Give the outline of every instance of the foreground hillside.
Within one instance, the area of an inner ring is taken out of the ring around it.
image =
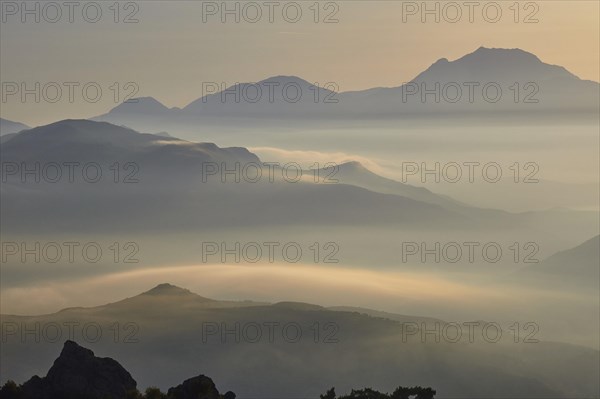
[[[146,390],[146,395],[142,396],[137,389],[137,383],[128,372],[115,359],[96,357],[91,350],[81,347],[75,342],[67,340],[59,356],[55,361],[45,377],[34,376],[20,386],[11,381],[7,382],[0,390],[0,398],[5,399],[157,399],[164,397],[170,399],[235,399],[235,394],[229,391],[225,395],[221,395],[210,378],[200,375],[186,380],[181,384],[168,390],[167,396],[162,395],[158,389],[150,388]]]
[[[64,344],[62,351],[45,377],[34,376],[20,386],[10,379],[0,389],[0,399],[52,399],[60,397],[64,399],[236,399],[235,393],[228,391],[222,396],[210,378],[202,375],[190,378],[175,387],[169,388],[166,394],[155,387],[148,387],[142,395],[137,388],[137,383],[119,363],[113,359],[96,357],[92,351],[82,347],[68,339]],[[337,397],[339,399],[433,399],[437,391],[430,388],[399,386],[389,395],[368,388],[360,390],[353,390],[349,395]],[[335,388],[331,388],[325,394],[320,396],[321,399],[336,399]]]
[[[178,383],[182,375],[194,375],[201,370],[242,397],[316,397],[334,385],[339,392],[347,392],[358,387],[375,387],[391,393],[399,384],[406,386],[435,386],[439,397],[494,398],[500,393],[506,398],[551,398],[596,397],[599,390],[595,377],[598,373],[599,351],[565,344],[538,341],[524,334],[516,341],[506,326],[497,341],[486,321],[473,321],[472,338],[463,323],[462,337],[456,337],[456,325],[439,320],[408,316],[394,320],[384,317],[369,316],[363,312],[339,311],[308,304],[284,302],[271,305],[251,302],[226,302],[208,299],[181,288],[164,283],[145,293],[113,303],[91,308],[71,308],[52,314],[40,316],[2,316],[2,323],[13,332],[5,337],[1,359],[3,378],[24,381],[34,372],[42,374],[61,343],[50,335],[53,327],[59,326],[64,338],[70,332],[63,326],[72,325],[73,339],[85,342],[96,351],[119,358],[125,368],[137,376],[142,387],[154,385],[165,389]],[[42,332],[37,343],[31,334],[21,341],[21,331],[35,329],[37,325]],[[563,368],[566,360],[570,368]]]

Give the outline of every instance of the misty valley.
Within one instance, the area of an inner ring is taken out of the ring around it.
[[[600,397],[600,111],[598,3],[581,1],[482,3],[333,1],[329,2],[82,2],[68,18],[51,12],[66,11],[63,4],[1,1],[2,105],[0,124],[0,399],[579,399]]]

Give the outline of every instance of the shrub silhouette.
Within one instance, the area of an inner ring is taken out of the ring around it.
[[[434,399],[436,391],[431,388],[425,388],[418,386],[409,388],[399,386],[401,387],[396,388],[392,394],[381,393],[381,392],[368,388],[357,390],[352,390],[349,395],[336,397],[335,388],[329,389],[325,394],[320,395],[320,399]]]
[[[0,398],[5,399],[21,399],[23,396],[21,389],[15,382],[11,380],[7,380],[7,382],[0,389]]]
[[[146,389],[144,396],[145,399],[167,399],[167,395],[161,392],[159,388],[154,387],[150,387]]]
[[[322,395],[320,395],[320,399],[336,399],[335,388],[332,387],[332,388]]]

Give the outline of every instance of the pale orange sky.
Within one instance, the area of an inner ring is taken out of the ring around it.
[[[600,3],[596,1],[556,1],[520,2],[519,22],[515,24],[514,1],[500,1],[502,16],[497,23],[486,22],[481,8],[492,2],[484,2],[474,11],[472,24],[468,19],[468,8],[462,8],[463,17],[455,23],[444,21],[444,15],[451,19],[454,14],[440,14],[440,23],[435,23],[432,16],[423,24],[419,15],[406,16],[408,22],[403,23],[403,1],[332,1],[336,5],[325,9],[325,1],[320,4],[319,23],[314,23],[313,1],[301,1],[302,18],[296,23],[286,22],[281,11],[274,11],[274,22],[270,23],[266,15],[255,23],[229,21],[223,24],[217,16],[207,16],[207,22],[203,23],[202,2],[176,1],[137,1],[138,9],[134,16],[139,23],[115,23],[106,2],[102,20],[94,24],[85,22],[76,11],[74,24],[63,20],[53,23],[20,22],[19,16],[5,15],[7,21],[1,24],[0,47],[1,82],[24,82],[28,84],[54,82],[97,82],[104,91],[97,103],[86,102],[76,90],[73,103],[68,103],[66,92],[57,103],[10,100],[2,102],[2,117],[35,125],[66,118],[88,117],[104,113],[116,105],[110,85],[134,82],[140,88],[136,96],[153,96],[168,106],[184,106],[202,95],[202,82],[235,83],[239,81],[257,81],[273,75],[296,75],[312,82],[336,82],[341,91],[364,89],[379,86],[396,86],[412,78],[440,58],[456,59],[483,46],[487,47],[520,48],[535,54],[545,62],[563,66],[581,78],[600,81]],[[323,23],[323,19],[333,11],[338,23]],[[532,12],[538,23],[523,23],[524,19]],[[120,19],[133,10],[121,10]]]

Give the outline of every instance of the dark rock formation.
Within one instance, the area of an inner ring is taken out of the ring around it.
[[[231,392],[233,391],[228,391],[228,393],[227,391],[223,397],[225,399],[235,399],[236,397],[235,393]]]
[[[124,399],[129,391],[135,390],[137,384],[130,374],[116,361],[110,358],[97,358],[92,351],[82,347],[72,341],[66,341],[59,357],[55,360],[46,377],[42,378],[35,376],[22,385],[22,392],[25,398],[48,399],[60,398],[65,399],[102,399],[106,398],[119,399]]]
[[[186,399],[235,399],[236,395],[230,391],[221,397],[211,378],[201,375],[188,379],[176,387],[169,389],[167,397],[156,388],[147,389],[145,396],[139,393],[136,382],[129,373],[116,361],[110,358],[97,358],[92,351],[82,347],[72,341],[66,341],[59,357],[55,360],[46,377],[35,376],[20,386],[9,380],[0,390],[0,399],[144,399],[151,398]],[[154,391],[151,397],[148,391]],[[163,287],[170,290],[173,287]]]
[[[219,393],[211,379],[203,375],[202,375],[185,380],[185,381],[181,384],[168,390],[167,396],[171,399],[219,399],[220,397]]]

